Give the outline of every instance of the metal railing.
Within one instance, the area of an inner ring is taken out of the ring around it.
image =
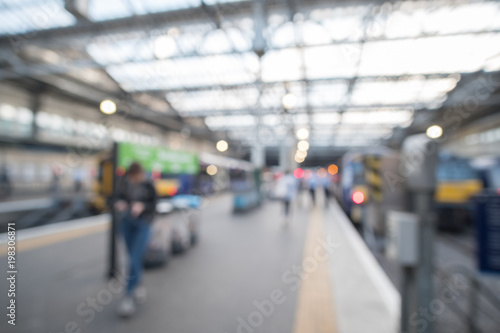
[[[469,333],[482,333],[478,319],[480,312],[500,327],[500,298],[495,296],[495,292],[482,281],[481,281],[478,273],[466,267],[458,265],[448,266],[446,270],[435,267],[435,271],[438,277],[442,279],[442,283],[447,280],[449,280],[458,274],[459,274],[466,278],[468,282],[467,306],[465,309],[461,308],[457,303],[449,303],[449,309],[455,313],[457,317],[462,319],[467,327]],[[485,300],[489,304],[489,308],[485,308],[484,303]],[[492,309],[496,310],[497,314],[491,314]]]

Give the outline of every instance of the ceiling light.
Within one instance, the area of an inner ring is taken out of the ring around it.
[[[290,93],[287,93],[282,99],[282,104],[285,109],[292,109],[296,106],[297,102],[297,97],[294,95]]]
[[[426,134],[429,138],[434,139],[441,137],[443,133],[443,129],[439,126],[438,125],[434,125],[432,126],[431,126],[426,130]]]
[[[299,150],[297,151],[295,156],[301,158],[303,158],[307,157],[307,151]]]
[[[102,113],[110,115],[116,112],[116,105],[113,101],[109,100],[103,100],[100,104],[100,109]]]
[[[154,45],[154,55],[159,59],[164,59],[173,56],[176,52],[177,47],[176,44],[175,40],[170,36],[160,36],[155,40]]]
[[[295,162],[300,163],[304,162],[305,158],[302,158],[298,156],[295,156]]]
[[[206,170],[207,174],[211,176],[215,176],[213,175],[217,174],[218,170],[217,166],[213,165],[209,165]]]
[[[298,149],[298,150],[307,151],[309,148],[309,143],[307,141],[303,140],[299,141],[297,145]]]
[[[218,141],[216,145],[216,149],[221,152],[223,152],[227,151],[228,147],[228,143],[224,140],[219,140],[221,141]]]
[[[308,138],[309,138],[309,130],[305,128],[301,128],[297,130],[296,135],[299,140],[304,140]]]

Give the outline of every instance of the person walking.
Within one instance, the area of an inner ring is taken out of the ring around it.
[[[287,171],[280,180],[280,184],[279,184],[284,210],[284,214],[285,218],[284,221],[284,225],[287,226],[289,222],[290,210],[291,203],[295,197],[298,189],[298,184],[295,178],[292,174],[288,169]]]
[[[331,180],[329,176],[327,175],[321,179],[323,190],[324,188],[324,204],[325,208],[328,208],[331,195]]]
[[[316,203],[316,192],[317,180],[315,174],[313,173],[308,180],[308,182],[309,192],[311,197],[312,207],[314,207]]]
[[[136,310],[136,303],[144,303],[147,295],[144,287],[140,284],[142,275],[143,265],[143,259],[149,240],[151,232],[151,224],[155,215],[157,196],[154,186],[151,181],[146,180],[142,166],[135,162],[130,165],[125,178],[119,187],[117,195],[118,199],[115,204],[115,209],[121,216],[121,231],[126,245],[128,257],[128,280],[126,288],[126,292],[119,306],[118,311],[121,316],[128,317],[134,314]]]

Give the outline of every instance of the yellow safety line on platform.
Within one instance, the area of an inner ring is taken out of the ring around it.
[[[100,224],[82,228],[69,230],[47,235],[43,235],[38,237],[22,240],[18,240],[16,243],[16,253],[31,250],[55,243],[66,241],[77,238],[97,233],[108,230],[110,226],[107,222],[106,224]],[[0,249],[0,256],[6,256],[8,244],[3,244]]]
[[[336,333],[337,331],[330,274],[328,264],[328,260],[317,258],[317,250],[320,245],[319,240],[325,240],[325,235],[323,221],[323,207],[317,207],[312,211],[309,223],[304,251],[303,270],[304,274],[298,296],[297,306],[295,316],[294,333]],[[316,261],[317,265],[312,264]]]

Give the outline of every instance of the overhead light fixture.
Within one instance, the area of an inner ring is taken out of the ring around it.
[[[304,162],[305,158],[302,158],[296,155],[295,158],[295,162],[299,163],[299,164],[303,162]]]
[[[221,152],[223,152],[227,151],[228,147],[228,143],[224,140],[219,140],[221,141],[218,141],[216,145],[216,149]]]
[[[439,126],[438,125],[434,125],[432,126],[431,126],[426,130],[426,134],[429,138],[434,139],[441,137],[443,133],[443,129]]]
[[[157,37],[154,43],[154,55],[159,59],[164,59],[173,56],[176,52],[177,46],[175,40],[171,36],[167,35],[165,36],[161,36]]]
[[[299,141],[297,145],[298,149],[299,150],[303,151],[307,151],[308,150],[310,146],[308,142],[306,140],[302,140],[300,141]]]
[[[296,156],[300,158],[306,158],[307,156],[307,151],[299,150],[296,152]]]
[[[103,100],[100,104],[100,109],[102,113],[110,115],[111,114],[115,113],[117,108],[116,109],[116,105],[113,101],[109,100]]]
[[[297,102],[297,97],[294,95],[290,93],[285,94],[282,99],[282,104],[285,109],[292,109],[296,106]]]
[[[299,140],[305,140],[309,138],[309,134],[310,134],[308,129],[304,128],[301,128],[297,130],[296,135]]]
[[[213,176],[217,174],[218,170],[217,166],[213,165],[209,165],[206,170],[207,174],[211,176]]]

